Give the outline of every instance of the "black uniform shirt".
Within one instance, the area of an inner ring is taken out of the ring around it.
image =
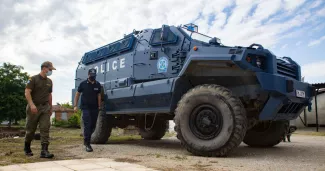
[[[90,81],[86,80],[82,82],[81,82],[78,88],[78,92],[81,93],[82,93],[81,100],[81,104],[80,108],[83,109],[98,109],[99,104],[98,103],[98,94],[102,93],[101,92],[101,86],[99,82],[95,81],[95,83],[91,83]]]

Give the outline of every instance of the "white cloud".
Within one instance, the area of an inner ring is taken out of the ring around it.
[[[298,41],[296,44],[296,46],[297,46],[301,45],[302,41]]]
[[[311,9],[319,7],[322,3],[322,0],[317,0],[313,2],[310,6]]]
[[[280,48],[283,49],[287,48],[288,44],[285,44]]]
[[[52,61],[58,70],[51,77],[54,83],[54,102],[65,102],[71,100],[71,90],[74,86],[74,79],[77,63],[85,52],[92,50],[121,38],[126,34],[130,33],[134,29],[139,30],[147,28],[158,28],[163,24],[174,25],[185,24],[197,19],[195,23],[199,25],[199,31],[209,35],[219,37],[225,45],[247,46],[253,43],[259,43],[267,48],[274,47],[284,38],[289,36],[293,37],[299,35],[300,31],[292,31],[295,27],[299,27],[323,14],[319,12],[315,15],[310,13],[308,9],[297,10],[304,2],[304,0],[290,1],[272,0],[268,1],[256,0],[203,0],[191,1],[181,0],[177,1],[167,0],[133,0],[131,4],[128,0],[119,0],[103,1],[99,0],[65,1],[22,0],[18,1],[0,1],[0,62],[11,62],[25,67],[26,71],[35,74],[39,73],[41,63],[46,60]],[[216,16],[211,26],[207,25],[210,14]],[[233,7],[231,15],[223,9]],[[286,10],[284,14],[276,15],[282,9]],[[314,4],[307,8],[316,7],[321,4]],[[253,6],[257,6],[255,12],[251,13]],[[286,22],[281,21],[284,17],[289,18]]]
[[[317,10],[317,15],[321,16],[325,16],[325,8],[320,9],[318,12]]]
[[[263,1],[257,5],[257,8],[255,13],[253,17],[253,19],[260,21],[264,19],[266,19],[271,15],[275,13],[279,10],[280,10],[281,6],[281,0],[275,0],[271,1]],[[271,7],[273,8],[270,8]]]
[[[285,2],[285,7],[283,7],[287,10],[293,10],[295,9],[304,3],[306,0],[284,0]]]
[[[325,67],[325,61],[323,60],[324,61],[319,61],[314,63],[310,63],[302,66],[301,68],[302,76],[305,77],[305,81],[312,83],[318,83],[325,82],[325,72],[322,72]]]
[[[319,44],[323,41],[325,40],[325,36],[322,36],[322,37],[316,40],[313,40],[309,42],[308,46],[314,46]]]

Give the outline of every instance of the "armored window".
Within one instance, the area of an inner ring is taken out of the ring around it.
[[[117,54],[120,53],[126,52],[131,50],[134,44],[135,37],[133,36],[135,35],[129,35],[131,36],[124,37],[124,38],[117,41],[101,47],[86,53],[85,54],[82,60],[83,65],[84,64],[87,64],[100,60],[104,59]]]
[[[171,31],[169,27],[164,27],[163,25],[163,28],[153,30],[152,36],[151,37],[150,44],[154,46],[154,45],[171,44],[176,43],[177,41],[177,35],[176,35]]]

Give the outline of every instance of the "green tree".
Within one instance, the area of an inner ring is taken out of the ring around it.
[[[17,122],[19,120],[25,117],[25,111],[27,103],[25,99],[24,92],[29,76],[27,72],[23,72],[24,67],[8,63],[4,63],[3,66],[0,66],[0,122],[5,120],[9,121],[9,127],[13,121]]]

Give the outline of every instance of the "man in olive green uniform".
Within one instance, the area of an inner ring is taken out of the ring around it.
[[[34,137],[34,135],[38,125],[39,124],[41,140],[42,150],[40,156],[42,158],[51,158],[55,156],[49,153],[48,149],[49,141],[50,118],[52,113],[52,91],[53,87],[52,80],[47,77],[52,74],[52,70],[57,70],[53,66],[51,62],[47,61],[41,65],[41,72],[38,74],[33,76],[28,80],[25,91],[25,96],[28,102],[26,109],[26,125],[25,146],[24,151],[27,156],[32,156],[33,154],[30,148],[30,145]]]

